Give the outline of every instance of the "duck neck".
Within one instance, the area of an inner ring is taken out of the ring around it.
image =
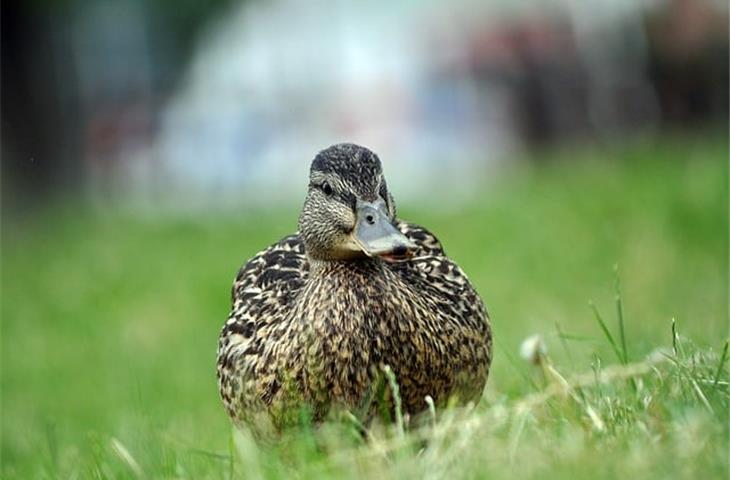
[[[345,260],[322,260],[309,258],[310,272],[310,278],[318,280],[328,277],[336,277],[342,275],[347,275],[352,277],[356,277],[360,275],[368,276],[372,274],[383,270],[383,260],[366,257],[361,258]]]
[[[310,274],[306,284],[298,299],[298,309],[301,317],[317,328],[335,327],[350,330],[385,307],[386,300],[393,292],[393,277],[380,259],[359,259],[348,261],[313,261],[310,265]]]

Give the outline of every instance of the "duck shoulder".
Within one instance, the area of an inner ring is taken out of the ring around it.
[[[421,226],[416,224],[400,220],[397,220],[396,226],[401,232],[418,246],[414,253],[414,257],[418,257],[428,255],[445,255],[444,250],[440,242],[432,232]]]
[[[232,325],[249,319],[234,315],[240,311],[247,311],[248,315],[255,318],[259,312],[258,306],[262,307],[268,305],[272,307],[266,310],[274,315],[274,306],[286,307],[305,282],[309,272],[309,264],[305,253],[304,242],[298,233],[283,238],[278,242],[259,252],[241,267],[237,274],[231,290],[232,310],[224,331],[234,333],[246,326],[234,327]],[[414,257],[445,255],[441,243],[430,231],[414,223],[398,220],[395,225],[399,230],[417,245]],[[249,329],[258,325],[249,325]],[[233,317],[237,322],[230,322]]]
[[[250,421],[249,415],[263,408],[262,400],[254,396],[256,368],[266,341],[267,333],[281,325],[291,304],[304,284],[309,272],[309,266],[301,237],[297,233],[286,237],[258,253],[242,266],[235,277],[231,292],[231,311],[220,335],[218,348],[217,371],[221,396],[226,408],[235,422]]]

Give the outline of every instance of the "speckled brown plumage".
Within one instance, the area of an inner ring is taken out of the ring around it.
[[[378,158],[367,149],[348,144],[335,146],[320,153],[313,163],[310,189],[300,221],[300,234],[288,236],[254,256],[240,270],[232,288],[232,310],[220,336],[217,367],[221,397],[230,416],[237,425],[269,423],[280,428],[301,403],[308,405],[318,420],[336,405],[355,410],[361,406],[383,366],[388,364],[397,376],[405,412],[415,414],[427,408],[425,398],[428,394],[440,405],[455,397],[461,403],[478,400],[484,387],[491,362],[491,329],[484,305],[462,270],[447,258],[439,241],[424,228],[395,219],[395,207],[383,177]],[[384,215],[412,244],[409,259],[399,262],[383,261],[385,257],[362,255],[342,258],[343,239],[353,229],[355,202],[351,198],[381,201]]]

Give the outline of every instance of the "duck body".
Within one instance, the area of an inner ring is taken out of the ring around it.
[[[307,238],[299,233],[286,237],[255,256],[241,268],[233,286],[231,312],[220,336],[218,352],[218,374],[220,394],[228,414],[238,426],[259,424],[262,418],[279,428],[288,423],[302,405],[311,408],[315,420],[320,420],[335,406],[357,411],[364,407],[370,417],[378,405],[365,405],[386,366],[391,368],[398,383],[404,412],[414,415],[428,408],[425,398],[430,395],[439,406],[452,399],[464,403],[478,400],[486,382],[491,361],[491,328],[483,303],[462,270],[446,257],[439,241],[429,232],[421,227],[395,219],[394,215],[385,221],[393,227],[390,237],[408,246],[408,257],[392,261],[391,252],[342,258],[342,254],[310,255]]]

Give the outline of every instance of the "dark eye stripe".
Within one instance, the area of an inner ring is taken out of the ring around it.
[[[352,193],[348,191],[339,191],[333,188],[331,184],[326,181],[320,183],[311,183],[309,188],[315,188],[323,192],[327,196],[346,205],[350,206],[354,210],[356,207],[356,196]],[[326,187],[329,187],[329,193],[328,190]]]

